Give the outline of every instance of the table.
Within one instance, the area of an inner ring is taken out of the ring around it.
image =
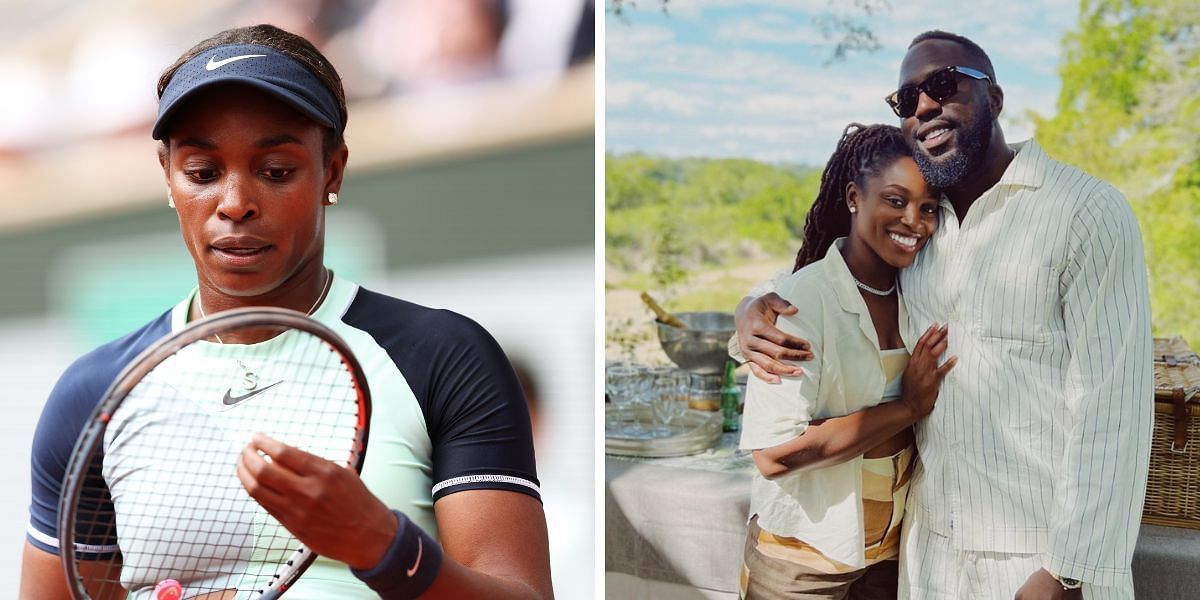
[[[657,459],[645,459],[605,456],[605,576],[607,597],[636,600],[736,599],[741,565],[753,465],[747,453],[736,451],[737,433],[726,433],[715,448],[697,456]],[[1137,600],[1175,600],[1200,597],[1200,531],[1142,524],[1132,564]]]

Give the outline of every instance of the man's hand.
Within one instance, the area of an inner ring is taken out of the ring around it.
[[[797,314],[798,309],[776,294],[772,292],[752,300],[748,298],[739,303],[735,316],[738,340],[742,353],[747,360],[754,375],[769,383],[780,383],[780,375],[789,376],[800,375],[804,371],[798,367],[780,362],[784,360],[805,361],[813,359],[809,343],[805,340],[785,333],[776,326],[777,316]]]
[[[1082,590],[1064,590],[1060,582],[1044,569],[1040,569],[1029,577],[1025,583],[1017,592],[1014,600],[1083,600]]]
[[[356,472],[257,432],[243,450],[237,465],[237,475],[249,495],[301,541],[315,552],[360,570],[371,569],[382,559],[398,528],[396,517],[387,506],[369,491]]]

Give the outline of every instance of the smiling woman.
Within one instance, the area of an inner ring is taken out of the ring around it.
[[[343,337],[362,362],[374,396],[372,449],[359,474],[260,434],[245,440],[240,457],[225,475],[239,480],[249,496],[322,557],[288,593],[289,598],[460,598],[545,598],[551,596],[546,528],[534,465],[530,421],[521,389],[501,349],[486,331],[465,317],[374,293],[338,276],[324,265],[325,211],[336,203],[349,153],[342,136],[348,118],[339,77],[327,60],[303,38],[266,25],[225,31],[198,44],[165,72],[159,84],[160,110],[153,131],[168,192],[196,272],[196,288],[171,309],[139,329],[82,357],[63,374],[47,403],[35,435],[33,451],[33,500],[22,569],[21,598],[70,598],[59,557],[58,506],[66,459],[91,411],[120,371],[153,342],[211,314],[242,307],[281,307],[305,312]],[[126,545],[118,524],[138,517],[117,510],[115,533],[74,548],[80,553],[121,554]],[[211,340],[220,346],[253,348],[254,338],[232,335]],[[215,397],[216,410],[239,411],[255,402],[226,403]],[[150,594],[154,582],[137,582],[132,592]],[[195,573],[182,573],[179,583],[186,587]]]
[[[936,362],[946,347],[946,328],[930,327],[908,353],[899,327],[905,316],[896,283],[899,270],[911,265],[938,225],[936,194],[921,176],[898,127],[850,125],[823,171],[820,190],[806,219],[805,236],[792,276],[779,283],[778,294],[805,311],[779,319],[780,330],[808,339],[813,355],[800,372],[772,386],[755,377],[748,382],[741,448],[750,450],[758,470],[751,487],[750,525],[745,545],[742,597],[896,598],[901,523],[916,455],[912,425],[932,411],[943,378],[955,364],[953,357],[940,367]]]

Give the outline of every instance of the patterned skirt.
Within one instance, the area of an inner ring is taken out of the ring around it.
[[[741,598],[771,600],[820,598],[895,599],[897,594],[897,560],[899,555],[901,524],[915,457],[915,449],[912,445],[889,457],[863,459],[863,507],[866,568],[857,569],[831,559],[800,539],[774,535],[757,526],[757,515],[751,518],[745,547],[741,583]]]

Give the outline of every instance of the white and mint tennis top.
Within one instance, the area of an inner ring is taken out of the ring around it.
[[[369,441],[362,477],[369,489],[390,507],[400,510],[432,535],[438,535],[433,503],[443,496],[470,489],[497,489],[525,493],[540,499],[528,412],[521,389],[501,348],[481,326],[453,312],[427,308],[366,290],[335,276],[328,296],[311,317],[331,328],[347,342],[362,365],[373,398]],[[172,309],[137,331],[94,350],[72,364],[58,382],[44,408],[35,435],[32,456],[32,499],[27,537],[34,546],[51,553],[58,553],[57,508],[68,458],[82,427],[118,373],[149,345],[185,326],[194,292]],[[375,597],[342,563],[319,559],[288,594],[294,598]],[[143,458],[134,453],[119,454],[119,439],[106,435],[105,479],[114,497],[139,493],[128,477],[144,466],[131,464]],[[121,502],[117,500],[117,537],[81,540],[75,551],[102,556],[121,550],[127,565],[135,548],[117,547],[122,525]],[[215,410],[197,418],[225,420],[235,411]],[[248,441],[239,439],[229,447],[238,450]],[[221,391],[216,392],[214,403],[222,402]],[[147,573],[144,578],[151,581],[159,574]],[[122,576],[140,578],[134,572]]]

